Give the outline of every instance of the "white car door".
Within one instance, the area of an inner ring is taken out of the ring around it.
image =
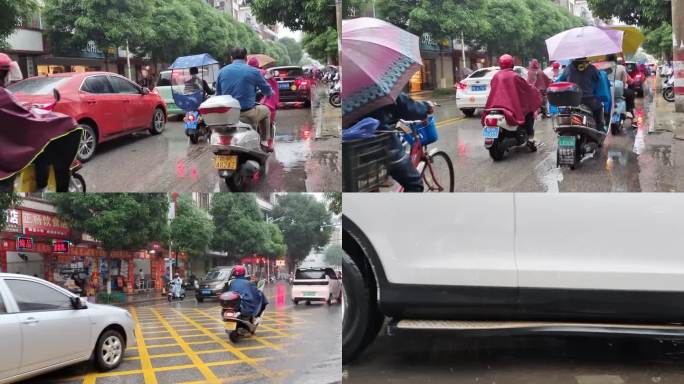
[[[22,360],[20,373],[27,372],[87,356],[92,352],[90,317],[86,309],[75,310],[72,306],[68,295],[44,283],[16,278],[5,278],[5,282],[19,310],[18,314],[22,337]]]
[[[373,246],[379,257],[389,283],[453,286],[517,287],[517,277],[514,250],[514,194],[476,193],[426,195],[417,200],[412,194],[343,194],[344,215],[361,229]]]
[[[21,349],[21,331],[17,314],[9,312],[7,305],[8,301],[2,295],[6,294],[1,280],[0,282],[0,340],[2,340],[2,348],[0,348],[0,380],[4,380],[17,374],[21,361],[21,354],[16,352]]]
[[[326,268],[326,276],[329,280],[330,288],[333,299],[335,299],[340,296],[341,288],[341,283],[334,271],[334,270],[330,268]]]
[[[636,194],[516,194],[517,222],[516,252],[518,261],[520,287],[600,290],[659,291],[675,291],[684,292],[684,261],[681,250],[680,224],[684,215],[684,199],[677,195],[640,193]]]

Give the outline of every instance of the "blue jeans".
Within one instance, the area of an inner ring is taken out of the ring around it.
[[[410,157],[405,154],[399,137],[395,134],[389,149],[392,154],[390,157],[390,165],[388,168],[388,172],[392,178],[400,184],[404,188],[405,192],[423,192],[424,186],[420,175],[417,170],[410,161]]]

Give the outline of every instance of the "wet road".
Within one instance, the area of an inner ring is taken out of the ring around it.
[[[184,133],[183,123],[171,116],[162,135],[152,136],[146,132],[118,139],[101,145],[93,159],[85,164],[81,173],[86,179],[89,192],[217,192],[228,191],[223,179],[219,178],[213,167],[213,155],[207,143],[203,141],[195,145],[190,144]],[[320,131],[317,127],[317,120],[321,114],[315,103],[314,108],[284,109],[277,112],[278,129],[274,154],[268,160],[268,177],[259,184],[257,192],[288,191],[292,192],[307,191],[307,187],[319,192],[320,186],[306,182],[310,178],[325,178],[329,168],[336,168],[337,156],[331,161],[329,153],[316,150],[315,142]],[[339,149],[339,138],[328,139],[336,142]]]
[[[83,363],[32,379],[20,383],[25,384],[43,383],[84,384],[122,383],[131,384],[208,383],[332,383],[341,381],[341,307],[336,304],[293,305],[289,297],[289,285],[279,282],[277,287],[267,287],[266,292],[270,302],[255,336],[241,339],[237,345],[230,342],[219,316],[220,308],[216,302],[197,303],[191,294],[183,301],[170,303],[162,301],[127,307],[139,324],[137,345],[128,347],[124,360],[116,370],[103,373],[98,372],[91,363]]]
[[[381,335],[355,363],[343,367],[343,383],[348,384],[363,384],[386,383],[403,384],[424,383],[531,384],[615,384],[684,383],[684,345],[648,339],[557,337],[513,337],[467,338],[442,334],[404,334],[390,337]]]
[[[618,137],[609,134],[601,150],[592,158],[585,159],[578,169],[573,171],[567,168],[556,168],[556,152],[557,138],[550,119],[535,122],[536,138],[541,144],[537,153],[531,153],[527,148],[513,149],[503,161],[494,163],[484,146],[479,114],[472,118],[465,118],[457,108],[454,98],[438,100],[442,107],[437,109],[437,116],[440,138],[434,146],[446,151],[453,159],[455,171],[455,191],[461,192],[640,192],[673,191],[676,187],[672,177],[675,165],[671,157],[673,141],[661,135],[653,134],[655,103],[650,80],[648,90],[644,98],[636,98],[637,129],[628,129]]]

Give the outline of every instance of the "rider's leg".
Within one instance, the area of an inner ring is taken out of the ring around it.
[[[624,95],[626,102],[626,108],[628,112],[632,113],[633,117],[634,115],[635,101],[635,91],[629,88],[624,89]]]
[[[531,112],[525,115],[525,122],[522,127],[524,128],[528,136],[528,139],[531,140],[534,138],[534,114],[535,113]]]
[[[424,186],[420,175],[411,162],[410,157],[405,154],[402,147],[401,142],[396,135],[389,150],[396,155],[391,157],[388,169],[389,175],[403,187],[406,192],[423,192]]]
[[[257,118],[259,122],[259,127],[262,137],[266,142],[271,138],[270,135],[271,114],[269,108],[263,105],[257,105],[254,109],[256,110]]]

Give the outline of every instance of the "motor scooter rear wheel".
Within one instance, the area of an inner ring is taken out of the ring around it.
[[[238,343],[240,336],[238,332],[237,331],[233,331],[229,333],[229,338],[232,343]]]

